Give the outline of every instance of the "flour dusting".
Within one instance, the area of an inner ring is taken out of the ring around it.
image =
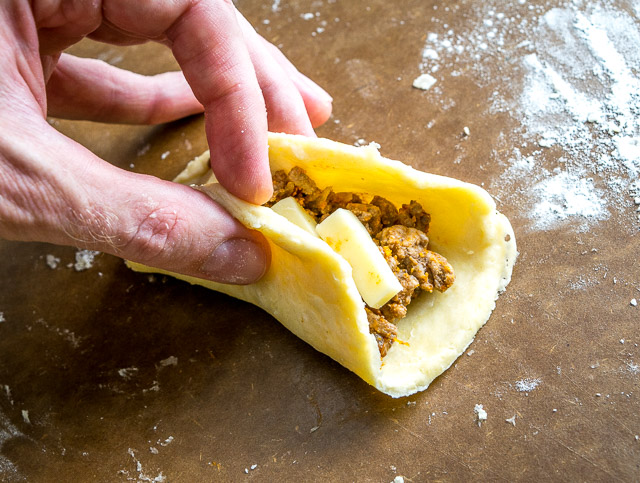
[[[487,421],[488,417],[486,410],[484,409],[482,404],[476,404],[474,408],[474,413],[475,413],[478,426],[481,426],[482,422]]]
[[[56,257],[55,256],[51,254],[47,254],[45,259],[46,261],[47,266],[53,270],[57,268],[60,263],[60,258]]]
[[[117,371],[119,376],[123,378],[125,380],[130,380],[135,376],[138,374],[139,370],[137,367],[129,367],[127,368],[122,368]]]
[[[169,356],[169,357],[160,361],[159,364],[161,367],[176,366],[178,363],[178,358],[174,356]]]
[[[146,482],[159,483],[163,483],[167,481],[166,476],[161,472],[156,476],[150,475],[143,470],[143,467],[141,462],[136,456],[135,450],[131,448],[128,448],[127,452],[132,459],[135,465],[135,472],[132,476],[129,471],[124,469],[120,470],[118,474],[126,477],[127,481]]]
[[[93,267],[95,257],[101,252],[97,251],[84,249],[82,250],[78,250],[75,255],[75,260],[74,269],[77,271],[84,271],[89,269]]]
[[[541,379],[526,378],[516,381],[515,385],[516,389],[520,392],[530,392],[534,390],[541,383]]]
[[[551,174],[533,186],[532,191],[536,200],[531,211],[534,227],[542,229],[550,228],[555,222],[572,217],[590,221],[606,219],[609,215],[604,203],[601,191],[594,188],[593,179],[587,179],[576,176],[564,171],[559,171],[555,174]]]
[[[3,447],[6,443],[15,438],[24,438],[25,436],[16,426],[12,424],[8,417],[0,410],[0,476],[2,477],[2,481],[23,481],[23,479],[14,463],[3,455],[2,452]],[[4,387],[8,389],[8,385]]]
[[[554,2],[554,6],[524,2],[502,2],[491,0],[477,4],[465,20],[465,29],[456,32],[436,16],[431,20],[438,27],[427,33],[419,70],[433,76],[439,83],[447,77],[465,76],[490,93],[487,103],[487,115],[508,115],[517,127],[501,134],[492,156],[495,163],[504,166],[504,172],[487,187],[504,203],[520,208],[519,215],[529,220],[528,227],[534,231],[572,227],[581,232],[617,212],[629,221],[626,228],[636,232],[640,226],[640,213],[635,202],[640,184],[640,34],[638,27],[638,9],[625,8],[626,2],[615,2],[611,0]],[[438,97],[443,109],[456,103],[447,97],[445,87],[431,89],[429,96]]]

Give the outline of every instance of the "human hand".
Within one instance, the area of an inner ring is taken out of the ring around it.
[[[259,233],[248,230],[204,194],[190,188],[114,167],[51,127],[46,120],[47,114],[64,118],[133,123],[161,123],[203,111],[215,176],[230,192],[252,203],[263,203],[272,193],[267,151],[267,130],[314,135],[312,126],[324,123],[331,113],[331,98],[290,64],[278,50],[259,36],[228,0],[175,0],[171,1],[87,0],[4,0],[0,5],[0,106],[0,234],[1,238],[49,242],[98,250],[162,269],[228,283],[249,283],[259,279],[269,265],[268,245]],[[183,70],[146,78],[95,60],[77,58],[60,52],[86,36],[105,42],[126,45],[152,40],[168,45]]]

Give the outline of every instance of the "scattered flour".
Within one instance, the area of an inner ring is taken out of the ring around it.
[[[557,174],[551,174],[533,186],[531,190],[536,201],[531,211],[534,227],[541,229],[546,229],[552,227],[556,223],[571,217],[584,219],[589,222],[608,218],[609,213],[605,206],[604,199],[600,190],[595,189],[591,178],[581,178],[564,171],[557,170]]]
[[[0,312],[0,323],[6,322],[5,315],[4,317],[4,312]]]
[[[157,380],[153,380],[155,381],[152,381],[152,386],[148,388],[142,390],[143,393],[152,392],[159,392],[160,390],[159,382]]]
[[[148,143],[141,148],[137,151],[137,155],[138,157],[143,156],[151,149],[151,145],[152,144]]]
[[[62,329],[55,326],[51,326],[44,318],[40,318],[36,320],[36,324],[40,325],[61,337],[65,340],[75,349],[79,347],[84,337],[77,336],[74,332],[67,329]]]
[[[434,17],[423,48],[420,69],[425,74],[438,72],[438,78],[465,76],[489,93],[486,101],[488,115],[509,116],[516,128],[502,133],[492,155],[494,163],[504,165],[504,172],[491,182],[490,190],[504,203],[521,208],[519,215],[528,220],[531,231],[573,227],[582,232],[616,212],[625,215],[632,212],[630,222],[624,228],[632,232],[640,228],[640,216],[634,199],[640,196],[640,34],[637,19],[625,3],[610,0],[554,2],[553,8],[545,2],[536,3],[487,0],[460,15],[466,15],[463,29],[455,31],[440,18]],[[439,101],[444,109],[456,104],[456,100],[447,97],[443,81],[438,89],[432,89],[432,98]],[[456,11],[459,7],[454,5],[444,9]]]
[[[83,337],[76,336],[74,332],[67,329],[60,329],[56,328],[55,332],[65,339],[73,348],[79,348],[80,344],[83,339]]]
[[[363,138],[358,138],[354,143],[355,146],[363,146],[367,145],[367,141]]]
[[[6,397],[10,404],[13,406],[14,402],[11,395],[11,390],[9,386],[9,385],[4,384],[6,385],[3,386]]]
[[[158,440],[157,443],[158,444],[161,446],[165,447],[172,443],[174,439],[174,437],[172,436],[167,437],[164,441]]]
[[[82,250],[78,250],[75,255],[75,260],[74,269],[77,271],[82,271],[87,270],[93,267],[94,259],[100,252],[91,250],[84,249]]]
[[[537,388],[540,383],[541,383],[541,379],[526,378],[516,381],[515,385],[516,389],[520,392],[530,392]]]
[[[167,357],[169,358],[164,359],[159,362],[160,366],[164,367],[171,366],[176,366],[178,363],[178,358],[174,356]]]
[[[24,438],[26,437],[16,426],[12,424],[8,417],[0,410],[0,476],[3,481],[24,481],[24,478],[20,474],[18,469],[14,463],[2,454],[2,449],[4,444],[15,438]]]
[[[516,424],[516,415],[514,414],[511,418],[505,419],[505,422],[512,424],[515,428]]]
[[[128,470],[120,470],[118,473],[121,475],[126,476],[127,481],[146,482],[157,483],[165,483],[167,480],[166,476],[161,472],[155,477],[147,475],[144,471],[141,462],[136,458],[135,450],[128,448],[127,452],[131,457],[136,467],[136,472],[138,473],[131,476]]]
[[[53,270],[55,270],[58,266],[61,260],[57,257],[51,254],[47,254],[45,258],[47,266]]]
[[[475,413],[478,426],[481,426],[482,422],[487,420],[487,413],[482,404],[476,404],[474,408],[474,413]]]
[[[117,371],[120,377],[121,377],[126,380],[129,380],[137,374],[139,370],[137,367],[127,367],[129,368],[124,368],[120,369]]]

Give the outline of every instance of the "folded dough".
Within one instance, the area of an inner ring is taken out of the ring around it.
[[[282,134],[269,134],[269,157],[272,171],[300,166],[321,187],[332,186],[335,191],[363,192],[380,195],[399,206],[412,200],[418,201],[431,216],[429,232],[430,248],[446,257],[456,272],[456,282],[444,293],[423,293],[408,306],[408,316],[398,322],[398,338],[407,344],[394,343],[382,361],[374,336],[370,332],[363,301],[354,283],[348,263],[320,239],[311,235],[268,208],[250,204],[233,196],[217,183],[208,166],[208,152],[193,160],[175,180],[184,184],[206,183],[197,187],[218,202],[247,227],[258,230],[269,240],[272,252],[272,263],[268,272],[259,282],[246,286],[227,285],[175,274],[177,278],[225,293],[263,308],[291,331],[320,351],[328,355],[381,391],[394,397],[406,396],[425,389],[463,353],[492,312],[497,296],[509,282],[517,252],[513,231],[507,218],[498,212],[494,202],[487,192],[476,186],[446,177],[420,172],[400,162],[383,158],[375,146],[355,147],[327,140]],[[157,270],[134,263],[128,263],[133,269],[148,272]]]

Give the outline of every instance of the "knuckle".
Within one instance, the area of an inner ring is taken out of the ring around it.
[[[142,217],[141,221],[126,247],[127,256],[144,263],[152,263],[168,252],[174,256],[180,252],[186,241],[184,224],[175,209],[164,207],[158,207],[147,211]]]
[[[101,0],[82,1],[66,0],[60,0],[51,2],[34,2],[33,7],[34,17],[39,27],[52,28],[63,27],[77,35],[85,35],[96,29],[100,24],[102,17],[102,4]]]

